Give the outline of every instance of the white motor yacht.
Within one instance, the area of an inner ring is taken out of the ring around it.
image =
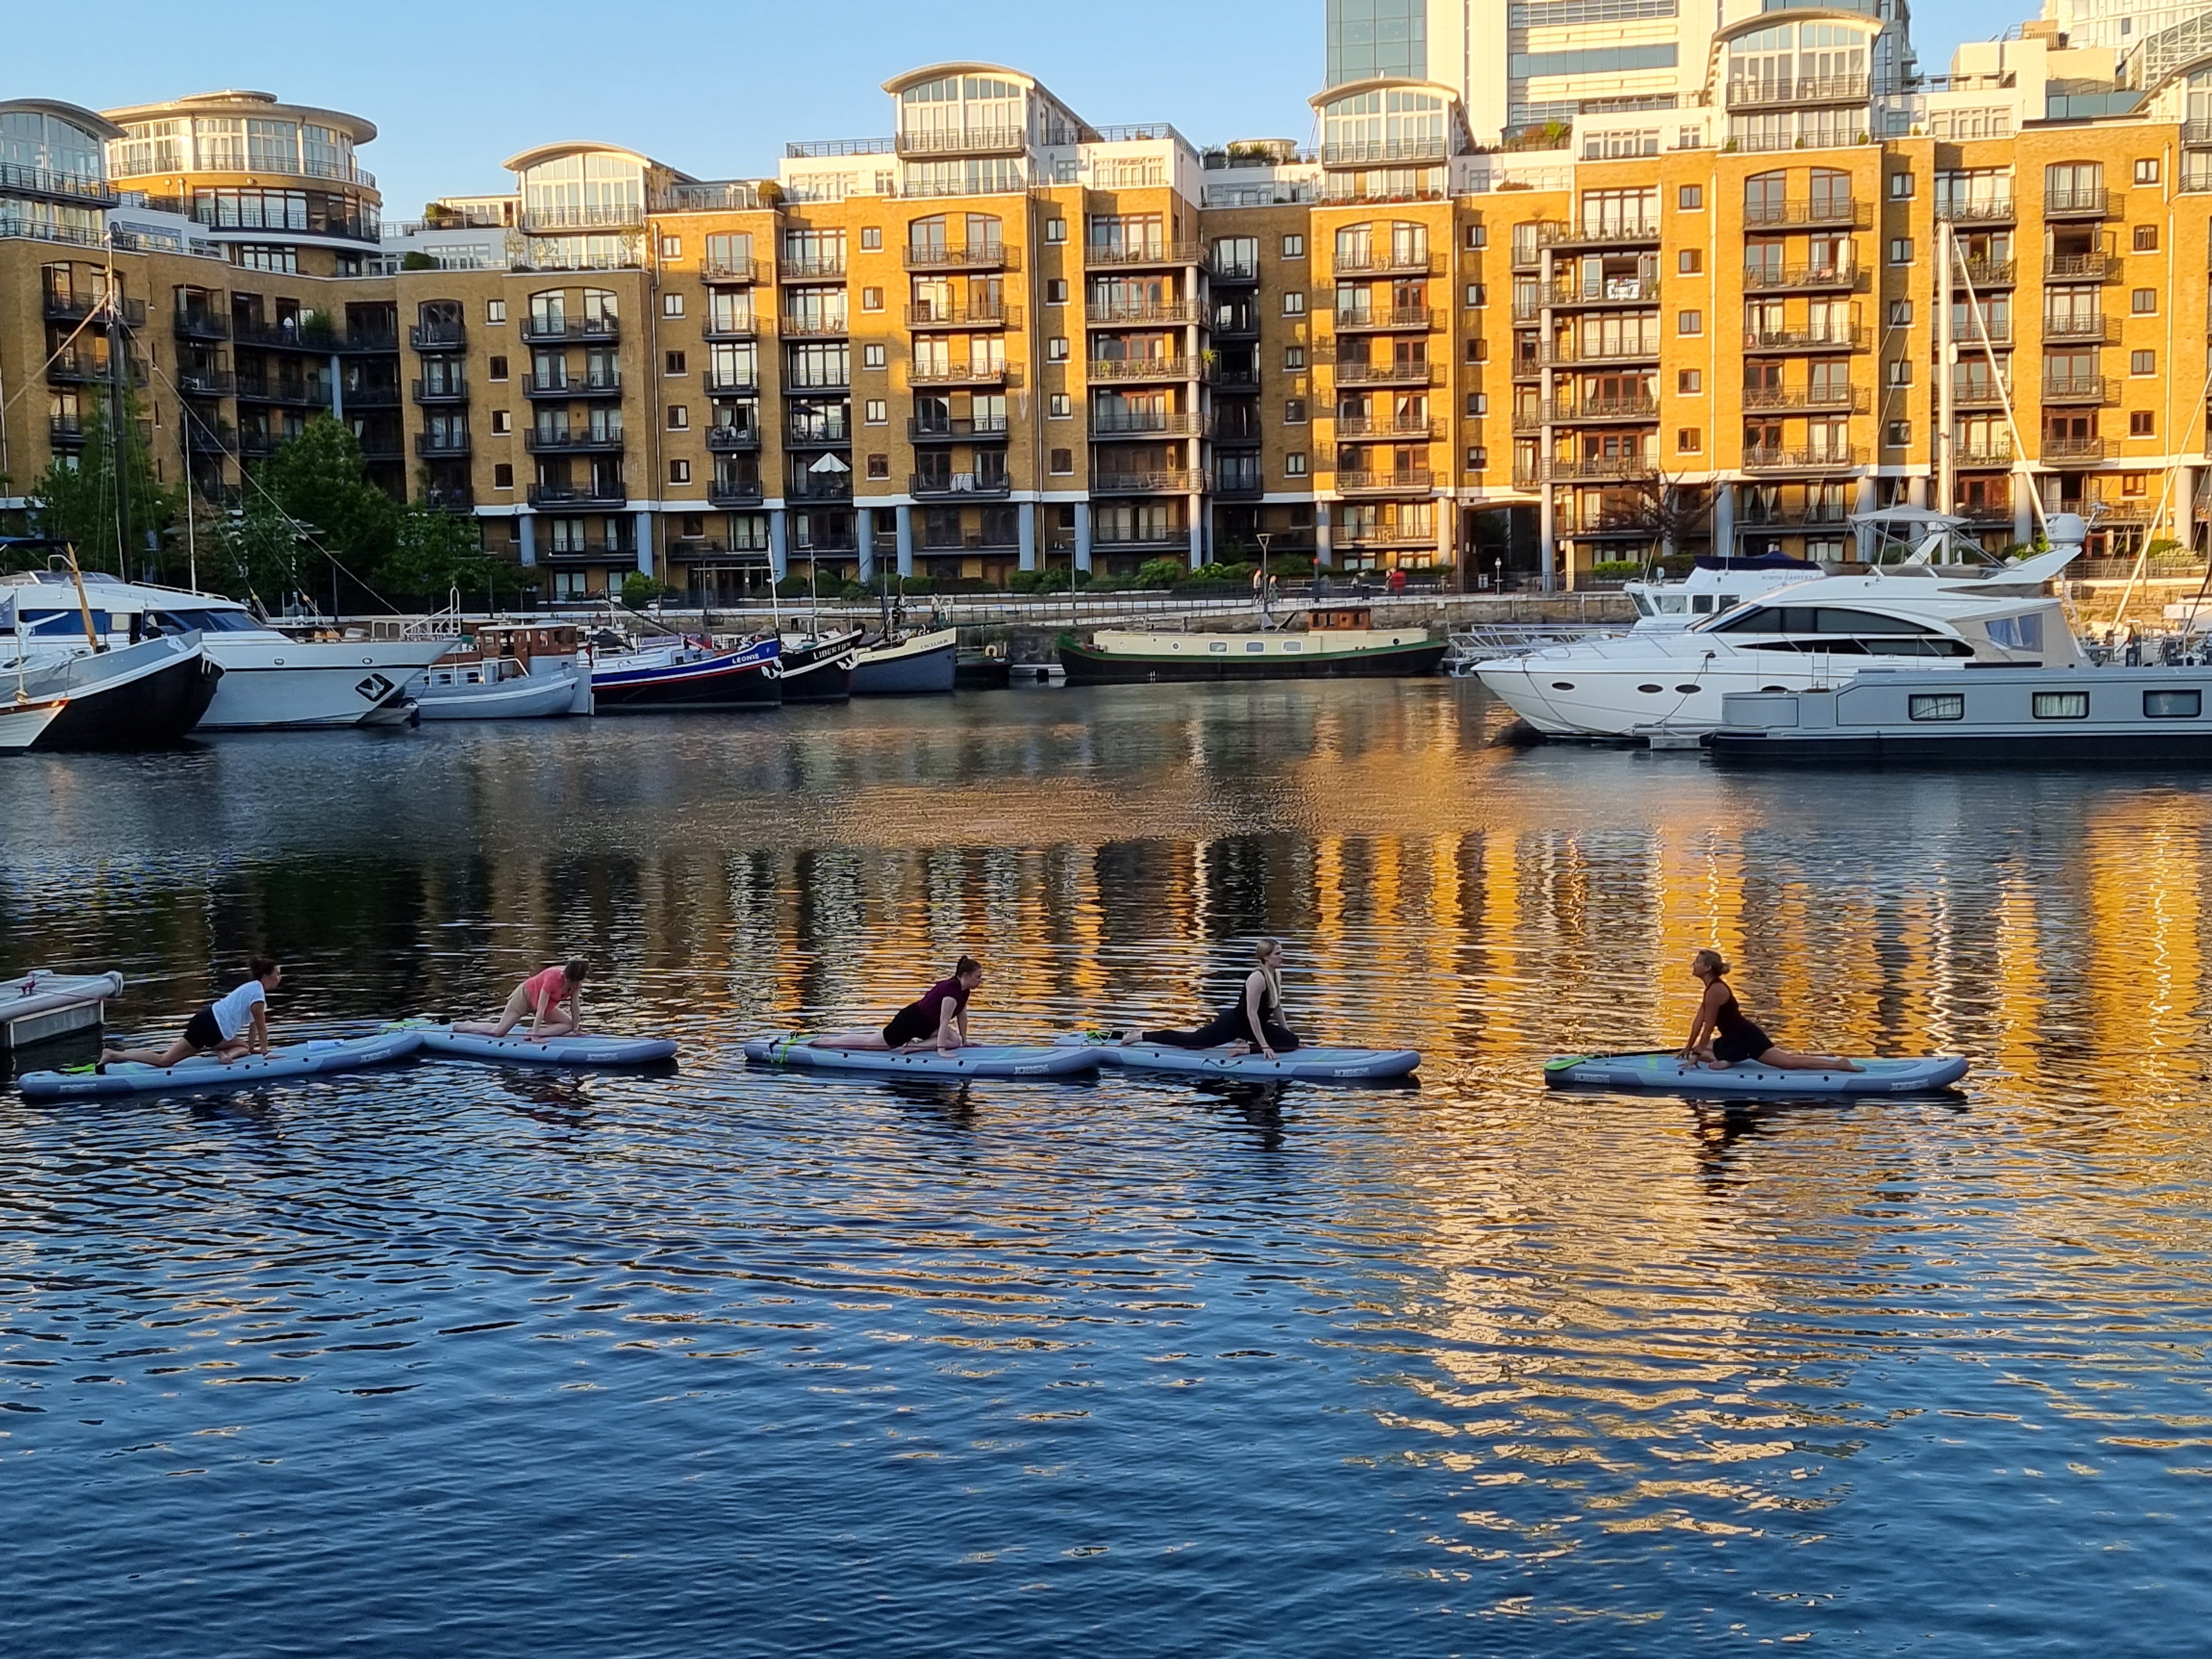
[[[198,731],[330,727],[404,722],[410,716],[407,687],[453,642],[445,638],[302,641],[277,631],[234,599],[126,580],[90,571],[82,579],[94,629],[115,646],[154,635],[198,634],[206,657],[223,671]],[[78,589],[68,572],[40,571],[9,585],[23,610],[26,629],[78,627]]]
[[[1761,556],[1746,558],[1698,557],[1689,574],[1678,580],[1631,580],[1623,584],[1623,591],[1635,606],[1638,617],[1631,632],[1642,634],[1678,630],[1777,589],[1797,584],[1825,574],[1823,565],[1781,556]]]
[[[1537,731],[1551,736],[1613,740],[1703,735],[1721,724],[1723,697],[1732,693],[1804,690],[1846,683],[1872,658],[1922,669],[1980,665],[2058,667],[2085,661],[2058,603],[2044,588],[2081,550],[2087,528],[2077,516],[2061,514],[2050,519],[2051,552],[1994,567],[1936,563],[1956,521],[1929,518],[1929,533],[1911,559],[1850,574],[1815,576],[1776,590],[1680,629],[1581,641],[1483,663],[1477,672],[1485,684]]]

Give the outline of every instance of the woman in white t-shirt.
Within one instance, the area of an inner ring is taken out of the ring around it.
[[[216,1001],[196,1012],[185,1024],[182,1036],[167,1049],[103,1050],[99,1064],[101,1069],[112,1063],[131,1062],[167,1068],[194,1054],[211,1051],[226,1063],[248,1052],[270,1053],[266,995],[280,986],[283,970],[274,959],[257,957],[248,962],[248,977]]]

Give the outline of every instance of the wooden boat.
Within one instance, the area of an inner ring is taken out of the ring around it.
[[[854,671],[852,690],[854,696],[937,694],[952,692],[956,684],[957,629],[949,628],[915,635],[886,635],[862,649]]]
[[[0,752],[142,749],[175,744],[198,724],[211,703],[224,672],[207,657],[196,635],[158,635],[133,645],[82,654],[28,657],[0,668]]]
[[[689,641],[599,658],[593,666],[591,684],[598,713],[718,712],[781,707],[781,684],[769,671],[780,657],[780,641],[771,637],[730,648]]]
[[[863,632],[856,629],[837,635],[785,635],[776,671],[783,703],[840,702],[849,699]]]
[[[1322,605],[1309,612],[1307,630],[1243,635],[1099,630],[1087,644],[1067,635],[1060,641],[1060,656],[1071,684],[1341,678],[1406,678],[1436,673],[1449,642],[1431,639],[1425,629],[1376,629],[1365,605]]]

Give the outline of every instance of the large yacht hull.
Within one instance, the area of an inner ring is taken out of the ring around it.
[[[222,679],[200,726],[208,731],[347,727],[394,718],[404,707],[408,686],[423,669],[453,647],[450,639],[304,643],[281,638],[225,641],[220,635],[204,636],[209,656],[224,671]]]
[[[1475,671],[1484,685],[1539,732],[1553,737],[1629,740],[1659,732],[1699,736],[1720,726],[1724,696],[1741,692],[1804,690],[1847,678],[1868,659],[1856,657],[1845,667],[1781,653],[1760,653],[1759,660],[1652,653],[1597,660],[1586,645],[1565,650],[1484,662]]]

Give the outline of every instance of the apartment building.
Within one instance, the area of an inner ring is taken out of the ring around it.
[[[1092,127],[1030,76],[990,64],[936,65],[891,80],[889,136],[791,143],[773,175],[712,180],[613,143],[548,144],[510,157],[511,193],[434,202],[421,221],[384,225],[360,118],[236,93],[106,115],[38,100],[0,106],[0,469],[17,491],[82,441],[89,404],[128,384],[161,466],[214,503],[236,501],[248,467],[321,410],[346,420],[386,487],[477,518],[487,547],[529,568],[546,599],[599,594],[641,570],[684,593],[727,599],[794,571],[830,585],[890,570],[956,584],[1070,566],[1099,574],[1291,554],[1340,570],[1455,569],[1464,580],[1536,571],[1567,583],[1601,562],[1710,550],[1840,556],[1853,514],[1902,504],[1950,506],[1997,548],[2034,534],[2037,507],[2087,511],[2102,551],[2203,538],[2209,287],[2212,280],[2212,40],[2185,22],[2124,51],[2075,45],[2046,21],[1961,50],[1948,73],[1882,93],[1862,70],[1890,23],[1876,12],[1751,14],[1714,32],[1697,107],[1711,125],[1626,142],[1621,114],[1578,114],[1540,140],[1484,145],[1451,83],[1377,75],[1316,95],[1309,136],[1198,149],[1166,125]]]

